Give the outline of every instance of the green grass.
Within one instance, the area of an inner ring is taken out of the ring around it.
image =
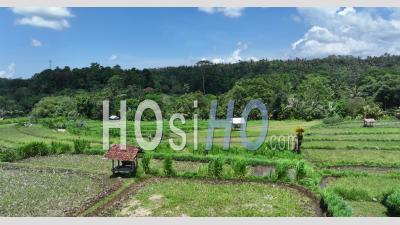
[[[347,149],[370,150],[400,150],[400,141],[374,141],[354,140],[350,141],[344,140],[335,140],[311,141],[305,140],[303,146],[306,149],[329,149],[327,150],[336,149]]]
[[[364,201],[380,202],[383,198],[385,193],[387,193],[392,190],[400,188],[400,176],[380,175],[369,175],[367,176],[353,176],[343,177],[339,178],[332,182],[328,185],[327,189],[332,191],[338,194],[347,200]]]
[[[248,151],[243,151],[236,147],[241,144],[240,132],[236,130],[231,133],[232,148],[226,152],[222,150],[224,131],[216,128],[214,135],[215,148],[206,156],[208,160],[221,154],[226,160],[240,158],[256,163],[275,166],[275,162],[285,160],[293,162],[303,158],[320,167],[333,166],[351,166],[345,170],[352,170],[352,166],[357,166],[357,173],[366,172],[365,176],[356,177],[352,176],[342,177],[328,185],[327,188],[343,196],[353,209],[353,216],[383,216],[385,211],[379,202],[384,192],[392,188],[398,188],[399,176],[389,176],[387,169],[391,167],[400,168],[400,120],[378,121],[374,128],[364,128],[361,121],[347,121],[331,125],[324,124],[320,121],[309,121],[289,120],[285,121],[269,121],[268,140],[274,135],[286,137],[293,134],[296,127],[304,127],[305,131],[302,155],[285,152],[271,152],[260,154]],[[151,211],[151,215],[162,215],[171,216],[192,215],[197,216],[204,215],[261,216],[280,215],[299,215],[295,203],[286,210],[278,208],[266,212],[260,197],[256,200],[255,194],[263,194],[257,185],[243,183],[252,193],[245,192],[244,187],[237,185],[229,188],[221,184],[212,184],[191,180],[187,182],[172,180],[164,184],[152,184],[130,200],[140,202],[140,206],[126,207],[121,212],[127,215],[133,213],[139,208]],[[5,200],[11,205],[17,205],[21,215],[40,215],[47,210],[45,205],[43,211],[35,209],[32,202],[41,201],[52,206],[35,188],[53,188],[59,191],[58,195],[50,191],[49,195],[60,200],[60,210],[55,206],[50,215],[63,215],[61,208],[68,209],[61,198],[77,199],[77,206],[82,200],[70,193],[75,190],[65,183],[59,182],[66,187],[57,188],[50,179],[57,181],[62,178],[77,184],[77,188],[84,188],[88,184],[94,185],[94,192],[105,186],[97,181],[110,173],[111,163],[100,156],[78,155],[65,155],[28,158],[11,164],[1,163],[0,168],[5,171],[14,171],[14,176],[6,173],[0,175],[3,189],[27,199],[29,206],[22,207],[18,196]],[[33,141],[49,144],[53,141],[73,145],[74,139],[84,139],[89,141],[92,149],[102,149],[102,121],[86,120],[87,129],[79,134],[59,132],[37,124],[27,128],[16,123],[27,119],[25,118],[0,122],[0,145],[15,148]],[[203,151],[193,152],[189,147],[180,152],[173,151],[166,145],[155,152],[154,156],[173,154],[174,159],[187,160],[191,159],[197,162],[175,161],[174,166],[178,174],[201,172],[207,174],[207,161]],[[218,187],[234,196],[232,190],[241,191],[250,199],[255,199],[255,205],[248,204],[249,208],[231,209],[233,205],[240,205],[236,201],[213,187]],[[199,149],[203,150],[207,133],[208,121],[202,119],[199,123]],[[247,134],[250,139],[258,137],[261,127],[260,121],[248,121]],[[168,195],[161,187],[174,194],[171,201],[163,201],[159,209],[148,198],[159,192],[165,200]],[[193,143],[193,120],[187,120],[185,125],[175,124],[187,132],[187,144]],[[206,194],[197,194],[196,185],[204,188],[207,193],[216,193],[221,201],[227,201],[227,205],[219,205]],[[196,210],[189,204],[188,209],[174,208],[178,203],[186,207],[186,195],[192,195],[189,200],[199,202],[202,210]],[[168,121],[164,121],[162,142],[167,144],[169,138],[178,139],[169,129]],[[141,124],[144,136],[155,133],[155,123],[146,121]],[[31,182],[32,190],[24,186],[12,190],[8,185],[15,184],[9,178],[21,183],[24,178]],[[134,136],[134,124],[128,121],[127,142],[136,146]],[[151,161],[153,170],[163,171],[162,157]],[[291,194],[295,196],[297,202],[298,198],[303,198],[296,193],[283,194],[279,192],[276,199],[286,199]],[[11,209],[0,207],[1,215],[19,214]],[[227,163],[224,167],[224,177],[229,177],[233,170]],[[372,166],[385,169],[383,172],[376,173],[362,166]],[[119,143],[118,132],[112,132],[111,143]],[[184,188],[182,193],[171,189],[173,185]],[[33,194],[31,198],[22,192],[24,190]],[[264,185],[265,191],[271,191],[271,186]],[[13,165],[12,170],[4,170],[8,165]],[[211,202],[216,205],[208,207],[205,202]],[[97,177],[92,179],[85,176],[90,175]],[[288,189],[276,188],[282,192]],[[54,170],[53,174],[46,172]],[[248,174],[252,168],[248,167]],[[88,192],[88,196],[94,193]],[[307,212],[300,215],[308,215]]]
[[[230,184],[214,184],[207,182],[188,180],[177,180],[173,179],[157,183],[151,183],[140,189],[136,195],[130,197],[128,201],[123,204],[123,208],[114,214],[118,216],[311,216],[315,215],[313,206],[310,202],[311,200],[291,189],[283,188],[267,184],[252,183]]]
[[[58,132],[55,130],[49,129],[40,125],[35,125],[28,127],[19,126],[15,124],[6,124],[4,125],[0,125],[0,145],[11,147],[18,147],[24,144],[31,142],[43,142],[49,144],[53,141],[60,142],[72,145],[74,139],[84,138],[91,142],[91,147],[96,148],[101,148],[102,144],[102,138],[98,138],[90,136],[84,136],[71,134],[67,132]]]
[[[101,173],[105,174],[109,173],[111,168],[111,164],[110,160],[103,159],[103,156],[91,155],[74,155],[67,154],[63,155],[58,155],[39,157],[30,158],[20,161],[16,162],[15,165],[18,165],[41,168],[39,167],[50,168],[67,169],[81,171],[91,173]]]
[[[400,167],[400,151],[374,150],[327,150],[309,149],[307,150],[303,150],[304,157],[308,160],[314,162],[319,165],[324,166],[347,165],[366,165],[373,166],[396,167]]]
[[[193,172],[198,172],[199,168],[203,166],[203,167],[209,165],[206,163],[197,162],[183,161],[175,161],[174,163],[174,167],[175,167],[178,173]],[[150,165],[152,169],[157,169],[161,171],[163,168],[163,160],[152,159]]]
[[[386,214],[387,210],[385,206],[381,204],[385,194],[389,193],[389,192],[400,188],[400,174],[370,174],[364,173],[363,175],[353,176],[350,175],[338,178],[328,183],[326,189],[335,193],[342,197],[350,206],[353,210],[352,216],[368,216],[366,217],[375,216],[387,216]]]
[[[40,172],[33,170],[6,170],[0,168],[0,216],[65,216],[67,211],[81,206],[88,199],[97,195],[103,190],[104,186],[101,180],[95,177],[83,176],[71,173],[66,173]]]
[[[386,207],[381,204],[377,202],[357,201],[347,201],[350,206],[353,210],[353,212],[352,216],[355,217],[385,217],[386,215],[386,211],[387,211]]]

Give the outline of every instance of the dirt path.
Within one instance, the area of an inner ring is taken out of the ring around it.
[[[130,197],[130,195],[134,194],[148,183],[152,181],[153,179],[151,178],[149,179],[142,180],[135,182],[133,182],[126,187],[119,193],[115,196],[114,196],[104,204],[96,208],[91,212],[84,215],[85,216],[89,217],[104,216],[111,216],[112,210],[118,207],[125,201]],[[94,202],[92,206],[95,204]]]

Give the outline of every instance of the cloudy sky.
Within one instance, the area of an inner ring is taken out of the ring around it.
[[[322,9],[312,8],[62,8],[0,8],[0,76],[9,78],[28,77],[49,67],[49,59],[54,67],[83,67],[95,62],[108,66],[119,64],[124,68],[140,68],[185,65],[191,65],[202,59],[207,59],[216,63],[232,63],[242,60],[305,58],[318,58],[334,54],[359,56],[363,57],[380,55],[385,53],[400,54],[400,10],[393,8],[326,8]]]

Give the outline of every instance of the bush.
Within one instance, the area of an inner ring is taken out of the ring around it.
[[[246,176],[247,170],[247,164],[245,160],[242,159],[232,160],[231,166],[234,172],[234,175],[239,178],[242,178]]]
[[[144,154],[141,162],[142,164],[143,170],[145,174],[150,174],[151,172],[150,168],[150,164],[152,157],[152,155],[150,154]]]
[[[17,160],[18,160],[18,156],[17,152],[13,149],[8,148],[1,146],[0,147],[0,161],[3,162],[13,162]]]
[[[363,111],[365,119],[366,118],[370,118],[379,119],[383,114],[382,110],[381,109],[378,104],[372,103],[363,107]]]
[[[167,176],[172,176],[176,175],[176,173],[173,163],[172,157],[169,156],[165,158],[163,168],[164,166],[164,174]]]
[[[327,211],[328,216],[341,217],[348,217],[352,215],[352,209],[344,200],[344,199],[337,195],[331,192],[325,190],[322,194],[322,198],[323,204]]]
[[[63,143],[59,142],[55,142],[53,141],[50,146],[50,153],[53,154],[63,154],[71,152],[71,146],[68,144]]]
[[[344,198],[348,200],[360,201],[362,200],[366,201],[370,201],[373,197],[369,195],[369,194],[366,190],[354,188],[349,188],[349,189],[338,187],[336,187],[332,190],[336,193]]]
[[[387,110],[386,113],[392,117],[394,119],[400,119],[400,107],[396,108],[395,108]]]
[[[86,132],[90,129],[89,128],[84,120],[76,120],[74,121],[68,121],[66,124],[66,129],[69,133],[76,134],[81,134]],[[110,129],[111,132],[114,129]]]
[[[223,174],[223,170],[224,160],[222,157],[218,157],[213,159],[209,162],[208,168],[208,172],[209,176],[217,178],[221,178]]]
[[[72,98],[67,96],[57,96],[53,97],[45,97],[43,98],[37,103],[34,106],[31,113],[34,117],[40,118],[53,117],[66,117],[75,114],[77,114],[77,105],[76,101]]]
[[[330,117],[327,117],[323,119],[323,123],[326,124],[335,124],[343,122],[344,118],[337,114]]]
[[[144,172],[142,166],[138,165],[136,168],[135,175],[135,177],[140,178],[144,177]]]
[[[400,216],[400,192],[398,189],[397,191],[393,191],[385,195],[383,202],[383,206],[384,204],[387,208],[389,217],[390,216]]]
[[[344,101],[343,105],[344,113],[352,118],[354,118],[358,115],[363,113],[363,107],[367,104],[364,98],[360,97],[354,97],[356,98],[346,99],[342,100]]]
[[[50,148],[45,143],[41,142],[31,142],[19,148],[18,149],[17,151],[20,158],[23,159],[36,156],[44,156],[49,154],[50,152]]]
[[[51,129],[66,129],[67,123],[68,122],[66,118],[62,117],[58,117],[56,118],[44,118],[39,120],[39,123],[42,125]]]
[[[288,172],[288,164],[284,162],[280,162],[278,163],[277,164],[275,170],[275,174],[277,179],[280,180],[286,178],[287,178]]]
[[[90,142],[86,141],[88,140],[82,139],[76,139],[73,141],[74,147],[74,152],[72,153],[77,154],[81,154],[88,150],[89,148],[90,150]]]
[[[299,180],[303,179],[306,175],[305,167],[305,163],[303,161],[299,161],[296,165],[296,179]]]

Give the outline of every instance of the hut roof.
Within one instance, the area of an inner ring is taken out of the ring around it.
[[[114,160],[129,161],[131,161],[135,159],[139,151],[139,149],[135,147],[131,146],[126,146],[126,150],[122,150],[121,147],[121,145],[113,144],[110,148],[105,155],[106,158]]]
[[[232,124],[244,124],[247,122],[243,119],[245,118],[240,117],[238,118],[232,118]]]

